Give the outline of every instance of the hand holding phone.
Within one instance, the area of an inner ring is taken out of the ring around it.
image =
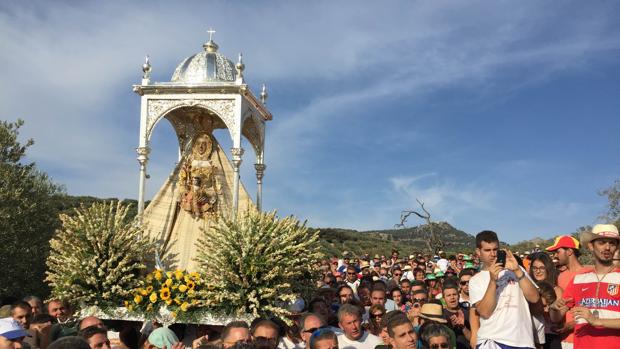
[[[498,250],[497,254],[497,258],[496,263],[498,263],[502,265],[502,267],[505,267],[506,261],[506,251],[502,250]]]

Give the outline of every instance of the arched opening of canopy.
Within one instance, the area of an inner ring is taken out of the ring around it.
[[[262,163],[263,152],[264,144],[264,130],[262,125],[257,121],[253,115],[249,115],[244,121],[242,127],[242,134],[247,140],[251,146],[254,151],[255,157],[256,160],[252,159],[249,161],[253,161],[256,163]]]
[[[179,151],[182,153],[185,148],[189,143],[194,135],[199,132],[204,132],[211,133],[216,129],[227,129],[231,139],[233,136],[230,125],[227,125],[223,118],[213,111],[206,107],[197,105],[193,106],[182,105],[171,109],[159,116],[147,134],[149,142],[157,124],[164,118],[168,120],[172,125],[178,138],[179,146]]]

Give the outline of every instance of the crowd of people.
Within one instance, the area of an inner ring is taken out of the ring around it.
[[[500,249],[498,235],[490,230],[477,233],[475,252],[449,255],[441,251],[434,255],[419,253],[402,256],[395,250],[388,256],[353,256],[347,252],[317,264],[322,274],[313,299],[290,304],[295,314],[286,322],[276,318],[254,320],[251,324],[234,320],[219,330],[209,327],[172,326],[168,328],[148,321],[137,328],[133,323],[103,321],[95,317],[88,317],[75,321],[65,303],[54,299],[44,306],[38,297],[28,297],[1,309],[6,317],[0,319],[0,348],[39,348],[44,349],[77,348],[178,349],[188,347],[206,349],[344,349],[551,348],[620,348],[620,236],[615,225],[599,224],[581,235],[579,241],[571,236],[558,236],[552,246],[521,253]],[[593,265],[582,266],[579,259],[584,248],[591,252]]]

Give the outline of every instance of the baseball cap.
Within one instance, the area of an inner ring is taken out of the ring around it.
[[[555,251],[560,248],[568,248],[579,249],[579,241],[573,237],[569,235],[563,235],[555,238],[554,244],[546,248],[547,251]]]
[[[20,326],[18,322],[12,318],[9,317],[5,318],[0,318],[0,336],[2,336],[9,340],[17,339],[23,337],[29,336],[27,332]]]
[[[475,269],[475,265],[472,262],[468,261],[464,263],[463,269]]]

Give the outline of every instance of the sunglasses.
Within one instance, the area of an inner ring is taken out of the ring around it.
[[[382,317],[384,314],[382,313],[377,313],[375,314],[371,314],[371,317],[376,318]]]
[[[347,272],[348,275],[356,275],[356,273],[354,272],[350,273],[352,272]]]
[[[394,273],[393,276],[398,277],[402,276],[402,273]]]
[[[413,298],[414,302],[417,302],[421,303],[426,301],[426,299],[424,298]]]
[[[223,342],[225,343],[229,343],[233,345],[244,343],[249,344],[247,343],[251,343],[251,340],[249,339],[241,339],[239,340],[234,342],[228,341]]]
[[[447,343],[441,343],[437,344],[434,344],[430,345],[430,349],[447,349],[449,348],[449,344]]]
[[[328,328],[328,326],[320,326],[322,327],[317,327],[308,329],[303,331],[304,333],[308,333],[313,334],[317,331],[319,330]]]
[[[259,337],[254,337],[255,342],[256,341],[269,342],[275,342],[276,340],[276,338],[270,338],[262,336],[257,336]]]
[[[463,286],[468,284],[469,283],[469,279],[468,281],[460,281],[460,285],[462,285]]]

